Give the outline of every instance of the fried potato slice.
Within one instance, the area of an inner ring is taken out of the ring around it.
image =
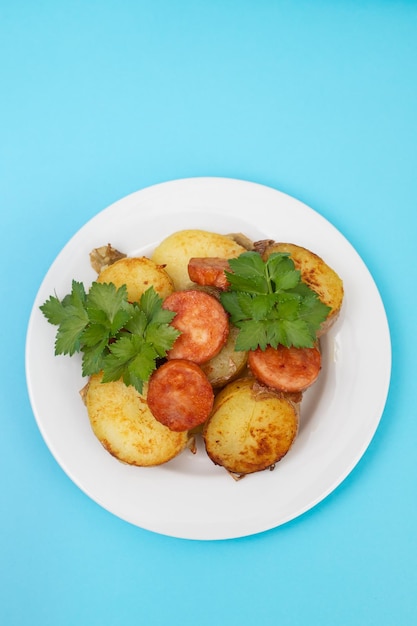
[[[101,374],[91,376],[85,395],[85,401],[92,430],[107,451],[119,460],[130,465],[141,466],[154,466],[163,464],[174,458],[185,449],[189,440],[188,432],[174,432],[156,420],[149,409],[145,395],[140,394],[133,386],[127,386],[121,381],[103,383]]]
[[[341,310],[344,295],[343,282],[336,272],[319,256],[306,248],[290,243],[275,243],[267,245],[262,256],[265,261],[272,253],[281,252],[285,252],[290,254],[295,266],[301,273],[302,280],[312,289],[317,293],[321,301],[332,309],[331,310],[326,320],[323,324],[318,334],[320,336],[327,332],[336,320]]]
[[[222,466],[231,473],[243,475],[264,470],[273,466],[285,456],[293,443],[298,432],[299,416],[299,406],[288,397],[273,392],[264,387],[259,386],[253,378],[246,377],[230,383],[217,395],[212,412],[203,429],[203,437],[208,456],[216,464]]]
[[[194,257],[204,257],[235,258],[247,250],[230,236],[220,234],[198,229],[187,229],[173,233],[163,240],[155,249],[150,258],[157,264],[164,266],[166,270],[173,280],[176,291],[190,287],[190,280],[188,272],[188,264],[190,259]]]
[[[237,336],[239,332],[238,328],[230,323],[228,337],[226,343],[219,353],[207,362],[200,365],[201,368],[214,388],[218,388],[222,387],[242,373],[246,365],[248,357],[248,353],[244,351],[236,351],[235,348]]]
[[[104,283],[113,283],[118,288],[126,284],[128,292],[128,299],[131,303],[139,301],[142,294],[152,285],[155,290],[163,299],[172,293],[174,289],[172,280],[163,267],[146,257],[126,257],[115,262],[103,269],[99,274],[97,278],[97,282]]]

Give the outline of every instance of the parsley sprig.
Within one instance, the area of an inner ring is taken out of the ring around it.
[[[162,308],[162,299],[151,286],[141,297],[139,302],[129,303],[125,284],[118,289],[114,284],[93,282],[87,294],[83,284],[73,280],[71,292],[61,300],[53,295],[39,308],[51,324],[58,326],[55,343],[55,355],[72,355],[82,352],[82,375],[87,376],[103,371],[103,382],[109,382],[122,378],[126,385],[133,385],[141,394],[143,390],[143,383],[147,381],[156,366],[158,358],[164,357],[180,333],[170,323],[176,313]]]
[[[220,297],[224,308],[229,312],[231,321],[239,330],[236,346],[236,350],[253,350],[259,347],[263,350],[269,345],[275,348],[279,345],[300,347],[312,347],[317,339],[317,332],[329,314],[330,308],[321,302],[317,294],[301,280],[301,273],[296,269],[292,260],[287,253],[274,253],[264,262],[258,252],[248,251],[236,258],[229,260],[230,272],[225,272],[230,285],[229,290],[222,292]]]

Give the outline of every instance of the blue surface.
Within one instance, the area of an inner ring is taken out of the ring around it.
[[[360,626],[403,626],[416,623],[417,502],[415,368],[417,145],[417,2],[408,1],[265,1],[109,1],[37,2],[0,0],[0,197],[3,259],[1,393],[0,623],[10,626],[59,626],[200,624]],[[266,184],[298,197],[330,220],[354,245],[372,272],[384,301],[392,333],[393,367],[391,388],[380,426],[364,457],[343,484],[316,508],[282,527],[245,539],[210,542],[176,540],[136,528],[107,513],[83,494],[56,464],[38,431],[27,396],[24,367],[25,334],[32,303],[45,272],[63,245],[88,219],[120,197],[151,184],[177,178],[209,175],[236,177]]]

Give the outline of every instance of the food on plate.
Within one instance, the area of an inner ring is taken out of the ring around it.
[[[217,355],[216,355],[208,361],[200,365],[214,389],[218,389],[238,376],[244,371],[247,361],[248,355],[248,351],[236,350],[236,342],[239,331],[238,328],[230,324],[228,336],[226,343]]]
[[[271,468],[287,454],[297,435],[299,422],[299,405],[290,398],[260,386],[252,376],[230,382],[216,397],[212,413],[204,426],[203,435],[207,454],[214,463],[239,476]]]
[[[148,405],[155,418],[163,424],[174,431],[190,431],[205,422],[209,416],[213,407],[214,395],[213,389],[205,374],[197,364],[189,360],[181,359],[174,359],[166,362],[153,372],[149,380],[147,398]]]
[[[139,302],[129,302],[126,284],[118,288],[112,283],[93,282],[88,292],[82,283],[73,280],[71,293],[66,295],[62,300],[55,295],[51,297],[39,308],[51,324],[58,326],[55,344],[55,355],[72,355],[82,353],[82,375],[89,376],[103,371],[103,383],[122,379],[126,385],[133,385],[141,394],[143,386],[159,361],[173,345],[179,333],[170,323],[175,314],[162,308],[162,299],[151,285],[141,296]]]
[[[173,282],[166,270],[147,257],[128,257],[122,258],[112,263],[100,271],[97,278],[97,282],[102,283],[113,283],[116,287],[127,286],[128,298],[129,302],[138,302],[143,293],[152,286],[155,291],[161,298],[165,298],[174,291],[174,287]]]
[[[236,350],[255,350],[259,347],[262,351],[269,345],[275,348],[279,345],[301,347],[311,347],[316,343],[318,334],[329,314],[331,308],[322,302],[315,291],[303,282],[299,271],[295,269],[294,263],[287,253],[273,253],[264,261],[257,251],[248,251],[229,261],[231,271],[225,271],[229,284],[227,291],[220,291],[220,301],[230,316],[230,320],[240,330],[236,343]]]
[[[198,364],[206,362],[215,356],[225,344],[227,340],[229,329],[228,317],[223,307],[217,299],[205,292],[196,290],[175,291],[164,300],[163,308],[175,313],[171,325],[180,332],[173,346],[167,353],[167,359],[187,359]]]
[[[90,263],[93,269],[98,273],[116,261],[127,256],[126,254],[119,251],[110,244],[93,249],[90,253]]]
[[[188,265],[188,274],[192,282],[204,286],[212,286],[224,290],[228,289],[229,284],[224,271],[230,271],[230,267],[227,259],[216,257],[206,257],[202,258],[196,257],[190,259]]]
[[[295,244],[276,243],[269,239],[252,243],[245,235],[226,235],[190,228],[171,234],[158,245],[150,257],[130,257],[108,245],[91,251],[90,262],[99,274],[87,292],[83,284],[73,280],[71,292],[61,300],[54,294],[40,307],[48,321],[58,327],[55,345],[55,354],[82,354],[82,374],[89,379],[82,394],[94,434],[108,451],[122,462],[140,466],[158,465],[167,462],[188,448],[195,453],[195,436],[201,433],[208,457],[217,465],[222,466],[235,478],[274,467],[289,451],[297,435],[303,395],[318,379],[322,366],[320,339],[335,321],[341,309],[344,294],[342,279],[319,256]]]
[[[188,272],[188,264],[190,259],[194,257],[217,257],[225,259],[236,257],[247,249],[242,245],[237,243],[233,237],[199,229],[185,229],[174,233],[166,237],[155,249],[151,256],[152,260],[159,265],[163,265],[173,281],[176,290],[184,289],[190,286],[190,280]]]
[[[139,466],[156,466],[167,462],[175,457],[186,448],[189,442],[189,436],[187,432],[175,432],[157,421],[149,409],[146,399],[146,387],[142,395],[132,386],[125,385],[122,380],[118,380],[103,384],[101,374],[96,374],[90,377],[85,396],[85,401],[90,422],[94,434],[108,452],[124,463]]]
[[[310,348],[287,347],[279,344],[276,349],[269,345],[263,351],[259,348],[250,351],[248,355],[248,365],[254,376],[262,383],[275,390],[292,393],[303,392],[317,380],[321,369],[321,354],[317,345]]]
[[[318,334],[319,336],[327,332],[338,316],[340,312],[344,296],[343,281],[338,275],[323,259],[313,252],[304,247],[290,243],[281,243],[269,242],[262,255],[264,260],[268,259],[271,254],[278,253],[288,253],[293,261],[296,269],[300,271],[302,281],[317,293],[321,301],[326,305],[330,307],[330,311],[325,322],[322,326]]]

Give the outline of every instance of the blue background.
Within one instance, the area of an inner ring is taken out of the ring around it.
[[[394,0],[241,1],[95,0],[56,1],[0,0],[0,131],[1,289],[0,622],[8,626],[137,625],[189,624],[402,626],[416,623],[417,505],[415,365],[417,146],[417,2]],[[241,178],[266,184],[298,197],[326,217],[351,241],[372,272],[386,306],[392,336],[393,364],[391,387],[382,421],[364,457],[341,486],[313,510],[277,529],[243,539],[210,542],[173,539],[131,526],[98,507],[69,480],[50,454],[36,426],[27,395],[24,368],[25,335],[32,304],[43,276],[63,245],[91,217],[121,197],[152,184],[177,178],[209,175]]]

